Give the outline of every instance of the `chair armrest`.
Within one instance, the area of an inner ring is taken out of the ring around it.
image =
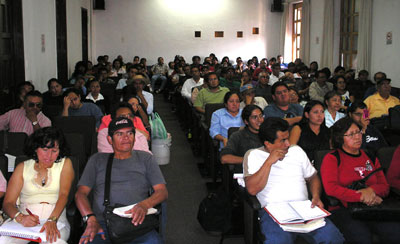
[[[257,198],[258,197],[249,194],[246,188],[239,186],[238,188],[238,192],[239,190],[241,196],[246,203],[254,210],[258,210],[262,208],[260,203]]]

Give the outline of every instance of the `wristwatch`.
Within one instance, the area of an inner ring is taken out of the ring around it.
[[[58,218],[55,216],[51,217],[50,217],[46,220],[49,222],[57,222]]]
[[[87,223],[88,219],[92,216],[96,216],[94,215],[96,214],[92,213],[87,215],[82,217],[84,223]]]
[[[34,121],[36,122],[32,122],[33,127],[34,126],[38,124],[38,121]]]

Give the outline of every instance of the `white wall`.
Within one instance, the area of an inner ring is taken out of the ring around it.
[[[91,0],[85,0],[79,1],[73,0],[75,1],[66,1],[67,23],[67,43],[68,53],[67,51],[68,59],[68,71],[69,77],[72,73],[74,71],[75,63],[82,60],[82,29],[81,20],[82,22],[81,13],[81,8],[84,8],[88,10],[88,39],[89,45],[88,56],[90,61],[91,59],[91,31],[91,19],[92,11]]]
[[[373,7],[372,41],[371,70],[371,76],[378,71],[382,71],[386,73],[388,77],[392,79],[392,86],[400,87],[400,71],[399,67],[400,59],[400,13],[399,15],[400,7],[400,1],[396,0],[374,0]],[[386,33],[392,31],[393,36],[392,45],[386,45]]]
[[[276,56],[279,51],[279,41],[280,19],[281,13],[270,13],[270,0],[261,1],[257,0],[205,0],[201,1],[193,0],[107,0],[106,5],[106,10],[94,10],[93,23],[94,28],[93,37],[94,56],[108,54],[112,60],[121,53],[126,61],[132,61],[133,56],[137,55],[148,59],[148,65],[156,62],[158,56],[162,56],[167,60],[171,60],[177,54],[184,56],[187,61],[191,61],[192,55],[206,56],[213,51],[220,59],[226,55],[233,59],[240,56],[245,60],[253,56],[264,57]],[[224,38],[214,38],[214,31],[224,31]],[[252,27],[260,27],[260,35],[252,35]],[[194,31],[201,31],[201,38],[194,38]],[[236,31],[243,31],[243,38],[236,38]]]
[[[54,0],[44,0],[40,1],[22,0],[23,20],[24,45],[25,65],[25,79],[30,81],[31,79],[37,90],[43,91],[47,90],[47,81],[53,77],[57,77],[56,35],[55,2]],[[44,53],[42,49],[42,35],[44,35]]]

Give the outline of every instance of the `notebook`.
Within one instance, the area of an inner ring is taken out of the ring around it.
[[[127,211],[133,208],[136,204],[126,206],[113,209],[113,213],[120,216],[121,217],[130,218],[133,216],[130,214],[126,214],[125,211]],[[153,208],[149,208],[146,215],[153,214],[157,213],[157,209]]]
[[[25,227],[20,224],[15,222],[11,219],[8,219],[7,221],[3,223],[4,224],[0,226],[0,235],[5,236],[17,237],[18,238],[26,239],[37,242],[45,242],[46,240],[46,233],[44,232],[40,233],[40,231],[46,221],[45,219],[40,221],[41,224],[38,225],[33,227]],[[65,224],[58,222],[57,223],[57,227],[59,230],[66,226],[65,225]]]

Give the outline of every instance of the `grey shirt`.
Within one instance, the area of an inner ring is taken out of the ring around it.
[[[165,184],[164,178],[158,165],[151,154],[141,151],[132,151],[132,155],[130,158],[122,160],[114,158],[111,175],[110,198],[110,205],[117,203],[124,205],[129,205],[140,202],[149,197],[149,191],[152,186],[159,184]],[[105,178],[107,162],[109,154],[105,153],[95,153],[89,160],[79,181],[78,186],[85,186],[90,187],[93,194],[92,210],[100,222],[104,220],[103,216],[104,206],[103,207],[104,198]]]
[[[276,104],[269,104],[264,110],[264,112],[265,118],[272,117],[278,117],[283,119],[286,118],[293,118],[298,116],[302,116],[303,112],[303,108],[301,105],[297,104],[289,104],[289,108],[287,110],[283,110],[276,106]]]

